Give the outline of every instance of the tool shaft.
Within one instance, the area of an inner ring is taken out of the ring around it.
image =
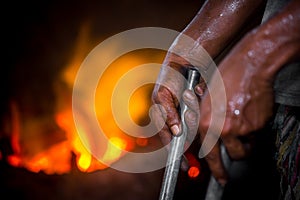
[[[184,146],[188,132],[188,128],[185,122],[185,116],[184,118],[185,113],[188,109],[187,105],[185,105],[183,101],[181,101],[180,106],[181,110],[180,111],[181,115],[182,133],[178,136],[173,136],[173,138],[171,142],[168,156],[167,160],[167,164],[165,170],[159,199],[162,200],[172,200],[174,195],[175,187],[176,187],[177,179],[180,168],[182,156],[184,152]],[[188,70],[188,76],[187,80],[186,89],[193,90],[196,84],[199,82],[200,74],[196,69],[192,68]]]

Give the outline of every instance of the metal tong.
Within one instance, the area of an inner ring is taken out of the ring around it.
[[[178,171],[179,173],[183,152],[184,154],[184,146],[188,132],[188,128],[185,122],[185,118],[184,115],[188,108],[187,105],[186,106],[182,100],[180,104],[181,111],[181,115],[182,131],[181,135],[177,136],[173,136],[170,146],[169,155],[168,153],[167,163],[164,174],[161,190],[159,199],[162,200],[172,200],[173,198],[174,193],[177,181]],[[193,90],[197,83],[199,82],[200,74],[197,69],[191,68],[188,69],[187,78],[187,84],[185,88],[188,89]]]

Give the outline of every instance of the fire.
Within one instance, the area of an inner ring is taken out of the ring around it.
[[[189,168],[188,173],[189,177],[192,178],[196,178],[200,173],[200,171],[198,167],[193,166]]]
[[[100,161],[91,154],[88,149],[83,143],[79,135],[84,136],[85,135],[84,129],[76,128],[73,120],[72,111],[72,89],[76,74],[82,62],[94,45],[90,43],[89,24],[84,24],[79,35],[74,55],[68,64],[58,76],[57,82],[53,83],[57,99],[55,102],[56,109],[54,115],[50,115],[50,118],[45,120],[53,121],[58,132],[55,140],[47,142],[52,134],[45,136],[43,132],[41,137],[35,140],[30,143],[35,150],[29,150],[29,153],[24,151],[24,146],[29,148],[28,140],[22,140],[22,136],[26,127],[32,134],[37,130],[43,131],[40,125],[42,119],[34,119],[34,121],[24,120],[25,115],[18,109],[18,105],[12,102],[11,111],[11,143],[14,153],[8,157],[8,161],[12,166],[19,167],[24,167],[33,172],[38,172],[42,171],[48,174],[60,174],[69,172],[72,167],[71,159],[74,155],[76,163],[78,169],[84,172],[90,172],[107,168],[109,166]],[[148,138],[135,138],[124,133],[115,122],[110,108],[112,92],[116,83],[120,77],[129,70],[139,65],[150,62],[155,63],[162,63],[166,52],[155,50],[147,49],[133,52],[122,56],[109,66],[100,80],[96,93],[95,100],[96,104],[95,107],[97,118],[109,141],[102,159],[106,163],[112,163],[121,158],[124,154],[121,150],[131,151],[138,145],[142,147],[148,145]],[[129,105],[129,111],[132,118],[137,124],[144,125],[148,123],[148,110],[150,105],[149,94],[154,85],[146,85],[136,90],[131,97]],[[118,101],[123,101],[126,99],[121,99]],[[36,126],[37,128],[31,127]]]
[[[122,149],[126,149],[127,145],[127,141],[118,137],[113,137],[109,139],[109,142],[106,153],[104,155],[103,160],[106,160],[104,161],[109,162],[114,161],[114,159],[120,157],[122,152],[121,151]]]
[[[201,167],[200,163],[194,155],[190,153],[186,153],[185,155],[189,162],[190,167],[189,168],[187,172],[188,176],[193,179],[198,177],[200,175],[201,171]]]

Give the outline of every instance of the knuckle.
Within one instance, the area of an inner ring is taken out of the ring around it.
[[[186,110],[185,117],[189,122],[191,122],[196,123],[197,119],[197,114],[194,112],[190,110],[188,110],[187,112]]]
[[[162,86],[157,86],[159,87],[155,88],[153,92],[151,97],[153,102],[158,103],[160,103],[171,97],[170,94],[169,90],[166,87]]]
[[[216,153],[211,153],[213,152],[209,153],[206,157],[206,160],[209,162],[215,162],[216,161],[218,157]]]
[[[157,93],[155,97],[156,102],[159,103],[163,102],[171,98],[171,96],[169,92],[166,88],[162,87],[157,91]]]

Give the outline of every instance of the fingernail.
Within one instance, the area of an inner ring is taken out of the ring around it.
[[[175,135],[179,135],[180,131],[180,130],[178,125],[174,125],[170,128],[174,136]]]
[[[201,87],[198,85],[195,87],[195,93],[199,95],[200,96],[204,95],[203,94],[203,91]]]
[[[227,181],[226,179],[218,179],[219,184],[223,186],[221,187],[224,187],[226,185]]]

